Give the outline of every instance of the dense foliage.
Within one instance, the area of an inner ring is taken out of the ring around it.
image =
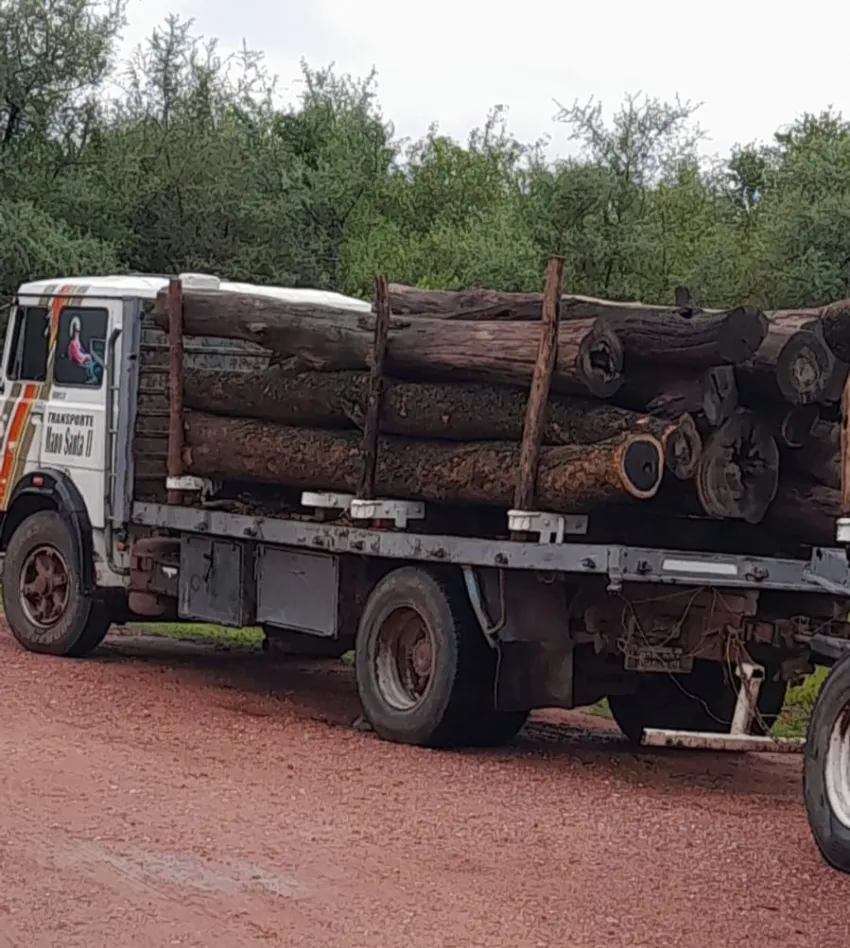
[[[850,295],[850,124],[835,112],[803,116],[769,143],[738,148],[724,162],[708,164],[698,157],[699,134],[691,104],[630,98],[609,123],[596,103],[561,109],[556,132],[578,144],[577,156],[552,163],[539,147],[514,140],[499,109],[462,145],[433,130],[420,142],[399,142],[376,100],[374,76],[361,81],[304,66],[303,94],[297,105],[281,110],[260,58],[249,52],[228,60],[193,36],[190,25],[171,18],[127,64],[115,59],[125,0],[0,0],[0,294],[9,294],[24,278],[121,269],[149,272],[204,271],[239,279],[334,288],[365,295],[379,269],[398,281],[451,289],[476,284],[512,289],[539,289],[548,252],[566,255],[566,285],[572,292],[655,301],[670,300],[673,286],[687,284],[700,302],[717,305],[748,300],[766,307],[815,303]]]

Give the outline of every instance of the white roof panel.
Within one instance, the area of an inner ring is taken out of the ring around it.
[[[98,298],[129,298],[154,299],[159,291],[168,285],[168,279],[160,276],[134,275],[75,277],[35,281],[22,285],[19,289],[19,297],[38,297],[55,295],[64,288],[76,290],[77,295]],[[304,288],[291,288],[219,281],[218,285],[222,291],[265,296],[296,304],[301,303],[341,308],[359,312],[369,312],[372,306],[369,302],[334,292]],[[186,274],[187,284],[194,277],[197,284],[197,275]],[[203,278],[212,282],[215,278]]]

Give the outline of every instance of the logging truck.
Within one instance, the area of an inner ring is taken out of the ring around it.
[[[0,378],[2,594],[8,625],[21,646],[35,652],[83,658],[97,648],[113,623],[176,620],[261,628],[269,652],[337,656],[354,649],[356,681],[366,720],[381,739],[429,746],[498,745],[516,736],[533,708],[579,708],[605,699],[626,738],[648,746],[805,752],[805,798],[815,841],[831,865],[850,872],[850,565],[850,521],[837,521],[835,543],[796,557],[664,547],[648,532],[641,543],[590,540],[587,516],[518,508],[493,512],[364,493],[334,493],[321,483],[293,494],[185,472],[183,465],[183,373],[197,369],[259,372],[269,355],[251,342],[183,336],[182,293],[197,286],[371,314],[371,304],[336,294],[226,283],[210,276],[187,274],[177,278],[132,275],[32,282],[21,286],[10,314]],[[788,687],[819,664],[832,667],[814,711],[805,744],[770,736]],[[167,330],[153,318],[154,302],[164,292],[170,306]]]

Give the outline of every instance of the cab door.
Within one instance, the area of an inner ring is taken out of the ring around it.
[[[92,526],[99,529],[104,526],[104,495],[106,478],[105,435],[107,389],[106,384],[107,343],[114,311],[120,303],[78,297],[55,300],[52,308],[51,331],[52,339],[48,361],[48,383],[44,395],[40,458],[40,466],[63,470],[76,485],[86,504]]]
[[[17,305],[12,309],[6,339],[0,383],[0,481],[0,510],[6,510],[14,487],[27,468],[36,465],[39,455],[44,409],[44,396],[47,384],[50,343],[50,308],[45,305]]]
[[[2,436],[2,457],[0,461],[0,509],[5,510],[14,487],[24,474],[38,467],[63,471],[74,483],[84,499],[93,528],[104,527],[106,376],[107,341],[114,310],[120,311],[120,303],[113,300],[99,301],[87,298],[79,288],[62,287],[51,297],[21,301],[13,312],[4,358],[0,410],[0,432]]]

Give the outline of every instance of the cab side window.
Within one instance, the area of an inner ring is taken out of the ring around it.
[[[27,307],[16,309],[12,341],[6,373],[8,379],[18,381],[45,382],[47,374],[49,339],[49,315],[47,309],[39,307]]]
[[[107,310],[101,309],[69,306],[62,309],[59,315],[53,377],[56,385],[99,389],[103,385],[108,314]]]

